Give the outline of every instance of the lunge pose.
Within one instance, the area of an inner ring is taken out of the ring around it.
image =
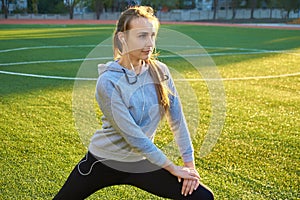
[[[99,76],[96,87],[96,99],[103,114],[102,121],[102,129],[97,131],[91,139],[87,154],[76,166],[54,199],[73,200],[86,198],[102,188],[114,185],[126,184],[135,186],[158,196],[173,199],[212,200],[213,196],[212,192],[200,182],[200,177],[195,167],[192,143],[182,109],[181,104],[170,73],[166,65],[155,59],[155,43],[160,21],[154,16],[152,7],[138,6],[129,8],[120,15],[113,37],[114,60],[105,64],[99,64]],[[153,142],[157,127],[163,117],[167,118],[180,151],[184,166],[176,166]]]

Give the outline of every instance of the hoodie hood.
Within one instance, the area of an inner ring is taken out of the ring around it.
[[[111,61],[104,64],[98,64],[98,74],[100,75],[107,71],[111,71],[124,73],[124,69],[125,71],[128,75],[133,75],[134,77],[135,73],[133,71],[123,67],[117,62],[119,61]]]

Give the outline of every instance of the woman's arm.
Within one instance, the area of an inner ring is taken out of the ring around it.
[[[170,107],[168,111],[166,113],[166,117],[170,126],[171,130],[174,134],[176,142],[179,148],[181,155],[182,158],[185,163],[192,162],[194,161],[194,151],[193,146],[191,141],[191,137],[189,132],[186,120],[184,115],[183,110],[180,99],[173,80],[171,74],[168,74],[169,77],[168,82],[168,86],[172,94],[168,95],[170,96]],[[166,72],[169,73],[169,71]]]
[[[167,118],[171,129],[175,136],[176,141],[178,145],[182,158],[184,162],[184,169],[192,173],[194,177],[197,177],[197,180],[193,179],[185,178],[182,185],[182,194],[185,195],[192,194],[192,192],[198,188],[200,178],[199,174],[196,169],[194,161],[193,148],[190,135],[185,118],[180,100],[174,82],[170,73],[168,69],[165,70],[169,77],[168,86],[172,93],[170,96],[170,108],[167,113]]]

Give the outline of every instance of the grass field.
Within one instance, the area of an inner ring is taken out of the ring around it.
[[[226,96],[226,118],[221,135],[211,152],[206,157],[201,157],[198,152],[204,139],[210,120],[212,107],[207,83],[202,80],[189,82],[197,97],[200,119],[193,142],[196,152],[196,163],[203,181],[207,185],[214,191],[216,199],[240,200],[279,199],[295,200],[300,198],[300,154],[299,150],[300,138],[300,31],[292,30],[180,25],[163,25],[162,27],[183,33],[201,44],[211,56],[223,80]],[[83,61],[96,45],[111,36],[113,25],[0,25],[0,78],[1,82],[0,93],[0,153],[1,157],[0,192],[0,199],[51,199],[57,192],[73,168],[86,152],[86,147],[83,145],[76,126],[72,108],[74,80],[61,79],[64,77],[75,77]],[[92,195],[89,199],[162,199],[136,188],[124,185],[107,188]],[[168,52],[161,51],[161,59],[187,79],[195,77],[195,70],[181,58],[162,56]],[[157,145],[162,147],[173,139],[169,129],[162,128],[157,135]],[[187,103],[183,103],[184,108],[190,107]],[[37,77],[27,76],[34,73]],[[97,73],[94,64],[92,69]],[[185,114],[190,118],[190,113]],[[90,81],[93,85],[96,81]]]

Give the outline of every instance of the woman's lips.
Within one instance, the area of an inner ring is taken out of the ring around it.
[[[149,54],[153,52],[150,50],[143,50],[142,53],[147,54]]]

